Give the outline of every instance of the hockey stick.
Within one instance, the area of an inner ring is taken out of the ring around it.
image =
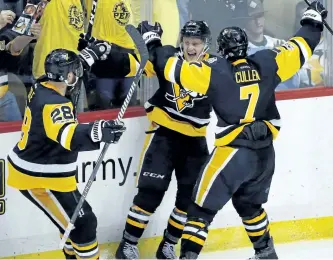
[[[89,40],[91,36],[92,32],[92,28],[94,23],[94,20],[96,12],[97,6],[97,1],[99,0],[93,0],[92,2],[92,6],[90,16],[89,22],[86,35],[85,36],[86,39]]]
[[[117,117],[116,121],[119,123],[123,117],[136,87],[137,86],[142,74],[143,74],[144,68],[149,58],[149,54],[146,46],[140,34],[137,30],[133,25],[127,25],[125,28],[128,33],[134,42],[139,53],[141,60],[139,68],[135,76],[129,91],[123,104]],[[82,193],[82,195],[74,212],[69,223],[68,224],[59,246],[61,250],[63,248],[68,237],[72,229],[81,209],[94,180],[97,174],[97,172],[108,149],[110,144],[106,143],[103,148],[96,163],[96,165]]]
[[[323,19],[323,23],[324,25],[331,34],[333,35],[333,31],[331,27],[330,27],[326,21],[326,20]],[[310,0],[304,0],[309,7],[311,4],[309,1]]]

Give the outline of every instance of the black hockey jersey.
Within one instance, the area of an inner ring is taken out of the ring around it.
[[[21,139],[14,148],[8,155],[8,166],[9,172],[8,181],[8,185],[20,189],[45,188],[58,191],[71,191],[76,189],[76,181],[75,177],[77,169],[76,163],[79,151],[87,151],[99,149],[101,143],[93,143],[90,137],[90,124],[78,124],[77,119],[73,111],[73,105],[71,101],[59,93],[57,88],[47,83],[43,82],[34,86],[30,91],[27,98],[27,104],[21,130]]]
[[[206,136],[206,128],[210,121],[210,114],[212,108],[206,96],[198,93],[190,89],[183,88],[176,82],[171,83],[165,79],[165,76],[162,72],[161,74],[155,73],[152,63],[148,62],[145,71],[146,76],[150,77],[156,75],[159,81],[159,88],[151,98],[145,103],[145,107],[149,120],[154,122],[167,128],[178,132],[188,136]],[[111,77],[134,76],[139,67],[138,59],[131,54],[117,53],[112,53],[107,60],[98,62],[92,68],[92,72],[98,77]],[[165,52],[170,53],[177,59],[182,60],[181,54],[179,49],[172,46],[162,46],[161,49]],[[208,63],[216,58],[209,54],[205,54],[204,58]]]
[[[265,122],[275,140],[280,128],[280,117],[275,100],[275,88],[281,81],[285,81],[293,76],[311,56],[314,49],[319,42],[321,33],[315,28],[308,26],[304,26],[298,31],[296,35],[283,45],[272,50],[263,50],[249,56],[245,59],[235,61],[233,64],[222,58],[217,58],[213,61],[209,63],[206,61],[200,62],[188,62],[180,60],[175,57],[167,57],[162,50],[157,50],[157,59],[155,63],[155,69],[161,71],[170,82],[191,90],[208,96],[218,119],[215,146],[222,146],[230,145],[243,130],[245,126],[250,124],[255,121],[260,121]]]

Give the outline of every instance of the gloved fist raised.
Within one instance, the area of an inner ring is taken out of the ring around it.
[[[85,63],[87,65],[90,67],[98,60],[105,60],[109,54],[111,50],[111,44],[110,44],[106,41],[100,40],[96,40],[96,39],[92,37],[88,40],[88,44],[84,49],[83,48],[79,54],[79,56]],[[86,44],[83,41],[82,42],[82,44]]]
[[[118,142],[123,133],[126,129],[123,122],[119,122],[119,123],[115,120],[111,120],[107,121],[103,120],[98,120],[100,121],[95,121],[93,125],[92,124],[91,134],[91,138],[93,142],[97,142],[114,143],[114,144]]]
[[[85,33],[81,33],[80,36],[77,49],[78,51],[82,51],[84,48],[88,47],[89,43],[87,39],[86,40],[86,35]],[[91,39],[93,38],[95,40],[92,36]]]
[[[143,38],[146,44],[146,45],[152,42],[157,41],[161,41],[161,37],[163,33],[163,30],[160,24],[161,23],[155,22],[154,26],[148,23],[150,22],[146,21],[141,21],[143,22],[140,22],[137,28],[138,32],[139,31]]]
[[[310,24],[321,29],[322,32],[323,28],[323,20],[326,19],[328,13],[324,6],[318,1],[315,1],[311,3],[311,4],[304,13],[300,22],[302,26],[306,24]]]

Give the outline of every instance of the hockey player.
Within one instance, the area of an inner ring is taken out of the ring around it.
[[[207,96],[212,104],[218,118],[215,147],[208,160],[202,168],[193,193],[193,201],[188,209],[187,221],[182,235],[180,259],[196,259],[201,251],[208,234],[208,228],[217,213],[231,199],[234,206],[242,220],[247,233],[253,245],[255,252],[254,259],[278,259],[269,230],[269,221],[262,204],[267,202],[270,187],[274,171],[275,159],[273,141],[277,136],[280,128],[280,116],[276,106],[274,91],[277,85],[293,76],[311,56],[314,49],[318,45],[323,27],[323,21],[327,16],[327,11],[318,1],[314,1],[304,13],[301,20],[302,27],[291,39],[281,46],[273,49],[259,51],[247,57],[248,42],[246,33],[238,27],[229,27],[222,30],[218,38],[218,48],[224,58],[219,58],[210,63],[204,62],[191,62],[183,61],[164,53],[162,49],[156,48],[156,58],[154,65],[156,72],[163,74],[170,82]],[[155,27],[148,31],[159,42],[159,38],[155,31]]]
[[[206,128],[209,123],[211,108],[206,96],[192,91],[182,89],[178,84],[173,84],[165,80],[163,74],[157,74],[160,87],[150,100],[144,105],[151,125],[147,133],[140,161],[137,184],[138,190],[128,214],[122,240],[116,252],[116,258],[123,259],[139,259],[137,244],[147,226],[150,217],[160,205],[171,180],[173,171],[175,171],[178,189],[174,208],[168,220],[163,239],[160,244],[155,256],[160,259],[176,259],[175,246],[180,238],[185,224],[187,209],[195,182],[198,176],[200,167],[205,161],[209,153],[206,141]],[[181,47],[166,46],[161,48],[170,53],[178,59],[192,61],[210,60],[214,58],[207,52],[211,39],[211,33],[206,23],[202,21],[190,21],[185,24],[180,33]],[[98,72],[100,76],[113,74],[118,77],[123,76],[134,75],[137,67],[136,57],[130,54],[116,53],[111,52],[107,60],[99,61],[92,69],[93,73],[98,66]],[[148,76],[154,75],[154,71],[148,64],[144,70]],[[141,23],[140,31],[145,31],[148,23]],[[86,46],[82,38],[79,46]],[[159,30],[160,25],[156,23],[154,29]],[[144,36],[148,44],[149,33]]]
[[[168,220],[167,227],[164,232],[164,236],[155,254],[158,259],[176,259],[175,246],[179,240],[186,220],[186,214],[195,182],[199,172],[198,170],[209,154],[206,141],[206,128],[209,123],[211,108],[206,96],[192,91],[182,89],[178,84],[172,84],[164,79],[163,74],[157,74],[160,87],[150,100],[144,105],[151,124],[150,128],[146,133],[146,138],[140,160],[137,183],[138,190],[128,214],[122,240],[116,252],[116,259],[138,259],[139,255],[137,244],[147,225],[150,217],[156,210],[161,203],[171,180],[173,171],[175,171],[177,182],[177,190],[175,206]],[[171,53],[178,59],[191,61],[211,59],[211,56],[207,52],[211,39],[211,35],[208,25],[203,21],[190,21],[185,24],[180,33],[181,47],[177,48],[166,46],[162,48]],[[142,23],[138,31],[144,31],[148,23]],[[144,36],[147,44],[149,36],[148,34]],[[155,28],[160,28],[158,23]]]
[[[8,166],[9,172],[8,185],[17,189],[28,199],[47,215],[59,230],[62,235],[76,207],[81,195],[76,186],[77,158],[80,151],[99,150],[101,142],[114,143],[118,141],[125,129],[124,124],[117,124],[114,120],[108,121],[100,120],[90,124],[78,124],[76,116],[75,107],[68,97],[80,85],[80,81],[83,75],[83,68],[82,63],[86,65],[91,64],[97,59],[103,57],[109,48],[108,44],[100,41],[96,41],[78,55],[71,51],[63,49],[55,49],[47,55],[45,63],[45,76],[39,79],[28,95],[20,140],[8,156]],[[85,202],[75,223],[75,229],[71,232],[63,251],[67,259],[84,258],[95,259],[99,258],[99,250],[96,236],[97,220],[89,203]]]

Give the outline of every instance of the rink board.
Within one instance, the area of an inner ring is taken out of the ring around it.
[[[309,239],[316,239],[333,237],[333,192],[332,149],[333,141],[332,126],[333,96],[279,101],[278,105],[282,119],[282,128],[276,143],[276,170],[270,193],[270,200],[265,206],[271,225],[271,231],[277,243]],[[118,145],[111,145],[106,155],[102,166],[88,196],[88,200],[98,218],[98,236],[104,256],[112,257],[118,242],[120,241],[128,210],[136,193],[135,184],[135,177],[139,158],[144,139],[143,129],[147,128],[148,122],[144,115],[125,119],[127,130]],[[59,238],[57,230],[46,217],[18,192],[6,186],[0,189],[0,201],[5,202],[5,212],[0,217],[0,257],[35,258],[63,258],[62,254],[57,249]],[[229,202],[215,218],[205,247],[206,251],[219,250],[249,246],[248,238],[241,225],[241,221]],[[140,243],[141,257],[152,257],[165,227],[170,213],[173,207],[176,188],[174,178],[161,206],[151,218],[150,223]],[[79,189],[82,190],[92,170],[94,161],[98,158],[99,152],[84,152],[79,155],[78,166],[78,177]],[[20,137],[19,131],[0,134],[0,158],[6,162],[6,155]],[[209,128],[208,141],[210,149],[212,149],[215,119],[213,114],[213,121]],[[7,168],[6,166],[1,177],[7,178]]]

